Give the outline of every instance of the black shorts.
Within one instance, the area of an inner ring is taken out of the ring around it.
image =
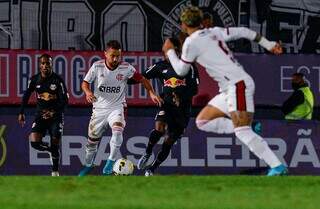
[[[174,131],[175,130],[179,130],[183,132],[183,131],[187,126],[190,119],[191,111],[191,103],[190,105],[186,105],[179,107],[173,105],[163,104],[163,105],[158,112],[155,118],[155,121],[159,121],[164,122],[168,125],[168,132]]]
[[[51,137],[60,138],[61,138],[63,131],[63,127],[64,123],[63,116],[55,117],[51,119],[44,119],[40,116],[36,116],[36,117],[32,125],[32,128],[31,132],[41,133],[44,137],[46,135],[47,131]]]

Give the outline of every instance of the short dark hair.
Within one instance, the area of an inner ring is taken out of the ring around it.
[[[206,12],[203,14],[203,20],[208,19],[212,22],[213,22],[213,17],[210,13]]]
[[[121,44],[116,40],[111,40],[107,43],[106,48],[106,50],[110,48],[118,50],[121,49]]]
[[[306,76],[302,73],[299,72],[295,73],[291,76],[296,76],[302,78],[304,78]]]
[[[39,57],[39,62],[40,60],[40,59],[45,58],[50,59],[48,60],[52,60],[52,56],[46,53],[43,54]]]

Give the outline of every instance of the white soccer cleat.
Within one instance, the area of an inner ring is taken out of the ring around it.
[[[60,176],[58,171],[53,171],[51,174],[51,176],[56,177],[56,176]]]
[[[146,169],[145,175],[146,177],[153,176],[153,172],[152,171],[148,169],[147,171]]]

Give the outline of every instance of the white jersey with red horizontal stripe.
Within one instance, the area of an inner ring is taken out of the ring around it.
[[[225,91],[228,85],[236,83],[239,81],[244,79],[249,76],[245,71],[243,67],[236,60],[226,44],[226,41],[235,40],[241,38],[245,38],[250,40],[254,40],[256,36],[256,32],[242,27],[225,28],[217,27],[195,31],[185,41],[183,45],[182,53],[181,58],[184,62],[191,63],[195,61],[197,62],[205,68],[207,72],[213,79],[217,81],[221,91]]]
[[[94,82],[94,94],[97,99],[93,104],[94,108],[108,108],[118,107],[119,105],[123,105],[126,101],[125,97],[127,88],[127,80],[130,78],[136,78],[134,77],[140,78],[141,74],[137,72],[135,68],[130,64],[125,62],[121,62],[115,70],[110,70],[106,65],[104,60],[99,60],[93,64],[85,76],[84,81],[90,83]]]

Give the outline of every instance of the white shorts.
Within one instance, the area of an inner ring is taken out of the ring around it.
[[[108,126],[112,127],[112,126],[115,122],[119,122],[123,124],[123,128],[126,125],[125,121],[124,110],[122,106],[121,107],[110,109],[93,109],[93,112],[89,123],[88,130],[88,136],[91,138],[101,138],[104,132],[107,130]]]
[[[254,113],[254,96],[255,86],[253,81],[251,77],[249,77],[245,79],[238,82],[234,84],[229,85],[227,91],[221,93],[217,95],[209,101],[208,105],[214,106],[223,112],[228,116],[230,116],[230,112],[237,111],[243,111],[250,112]]]

